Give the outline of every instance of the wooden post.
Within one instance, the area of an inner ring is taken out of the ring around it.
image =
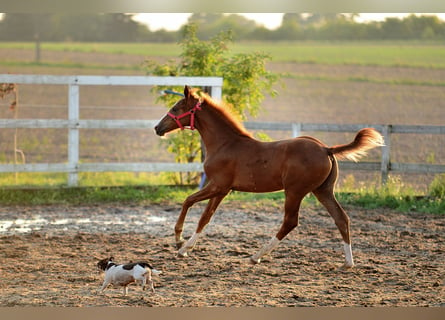
[[[79,131],[78,127],[79,123],[79,86],[77,85],[70,84],[68,92],[68,118],[69,122],[68,137],[68,163],[70,168],[70,172],[68,174],[68,186],[78,186],[78,173],[79,151]]]
[[[301,123],[292,123],[292,137],[295,138],[301,135]]]
[[[40,35],[38,31],[35,35],[35,61],[36,63],[40,63],[41,57],[40,37]]]
[[[390,154],[391,138],[390,140],[391,135],[392,127],[391,125],[385,125],[382,130],[382,134],[384,139],[385,146],[382,147],[381,169],[381,179],[382,185],[386,185],[388,178],[388,174],[391,168],[390,167],[391,165]]]

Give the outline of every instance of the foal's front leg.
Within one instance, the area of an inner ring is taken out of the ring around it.
[[[187,214],[190,207],[197,202],[208,199],[212,196],[210,192],[211,191],[208,187],[208,184],[206,187],[199,191],[187,197],[182,206],[181,212],[176,223],[175,228],[175,237],[177,249],[180,249],[183,245],[185,241],[182,236],[183,229],[183,225]]]
[[[183,229],[183,225],[188,211],[191,206],[196,203],[205,200],[212,198],[220,194],[224,194],[223,198],[229,192],[221,192],[220,188],[216,187],[210,180],[209,184],[199,191],[189,196],[184,202],[182,206],[182,209],[175,226],[175,237],[177,248],[179,249],[183,246],[184,240],[182,236]],[[219,203],[222,199],[218,203]]]
[[[201,216],[200,220],[199,220],[197,228],[195,232],[189,240],[179,249],[178,254],[180,256],[187,256],[187,252],[193,250],[194,247],[201,233],[210,220],[217,208],[220,203],[227,194],[222,195],[216,196],[211,199],[210,200]]]

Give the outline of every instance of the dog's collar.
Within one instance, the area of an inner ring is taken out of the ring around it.
[[[110,269],[112,266],[117,266],[117,264],[111,261],[109,261],[105,269],[106,270]]]

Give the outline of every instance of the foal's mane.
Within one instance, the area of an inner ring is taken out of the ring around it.
[[[242,123],[238,120],[234,114],[233,109],[229,104],[219,103],[214,100],[206,93],[194,91],[193,93],[195,98],[200,99],[212,110],[217,113],[218,117],[222,119],[238,132],[238,134],[242,136],[246,136],[252,138],[252,134],[246,130]]]

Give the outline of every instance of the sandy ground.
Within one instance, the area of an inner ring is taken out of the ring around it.
[[[353,248],[356,267],[347,271],[340,269],[343,259],[339,234],[331,218],[321,206],[310,205],[301,210],[300,226],[290,234],[272,254],[265,257],[259,265],[252,266],[247,263],[247,258],[258,250],[278,229],[282,216],[279,205],[251,205],[244,203],[229,202],[222,205],[190,256],[186,258],[177,258],[173,235],[173,229],[180,206],[147,205],[0,207],[0,265],[1,283],[0,306],[445,306],[444,278],[445,270],[445,217],[415,213],[405,214],[383,209],[369,210],[347,207],[352,221]],[[128,296],[123,296],[121,288],[110,287],[103,295],[97,295],[104,276],[95,269],[97,261],[112,254],[118,262],[147,260],[164,274],[154,279],[156,291],[154,295],[131,284]],[[185,237],[191,235],[204,205],[197,205],[191,209],[185,225]]]

